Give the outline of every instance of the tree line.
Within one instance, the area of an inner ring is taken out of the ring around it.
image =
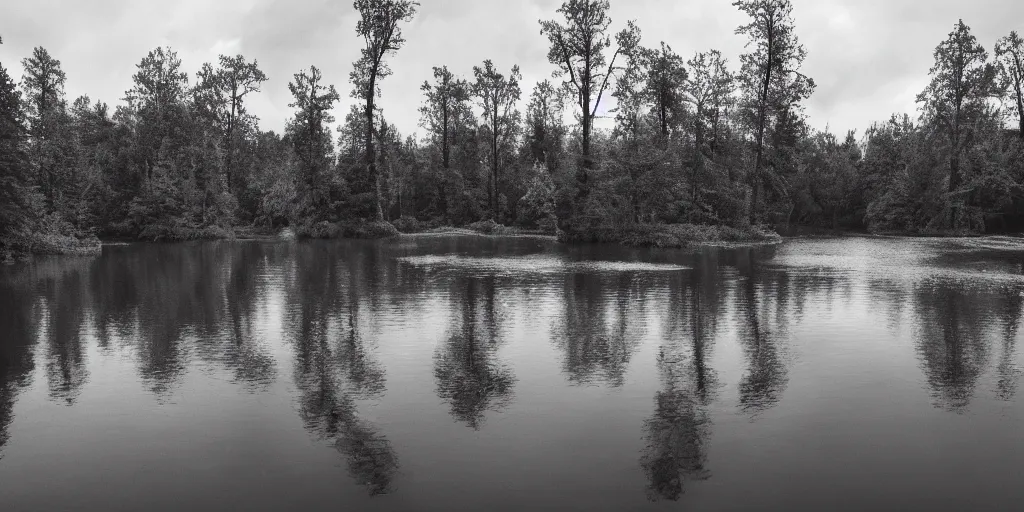
[[[246,104],[268,78],[256,62],[237,54],[204,64],[191,81],[173,48],[154,48],[138,63],[132,86],[116,107],[84,96],[69,101],[64,91],[67,78],[58,59],[39,46],[22,62],[24,73],[18,85],[0,65],[0,250],[11,253],[44,235],[79,240],[95,237],[166,240],[226,237],[239,230],[293,226],[301,235],[326,236],[330,226],[355,222],[390,223],[405,231],[486,221],[523,228],[582,233],[599,226],[688,224],[786,228],[800,225],[904,233],[986,232],[1021,228],[1024,175],[1024,42],[1015,31],[996,41],[991,56],[961,20],[935,49],[930,84],[918,95],[918,115],[900,114],[843,137],[809,127],[802,105],[815,90],[815,81],[800,71],[807,52],[796,36],[790,0],[738,0],[732,3],[750,19],[734,31],[748,43],[736,66],[713,48],[683,57],[665,42],[647,45],[634,21],[613,33],[609,0],[567,0],[538,30],[548,40],[553,76],[536,84],[523,103],[520,69],[483,61],[465,78],[441,64],[421,86],[420,137],[401,134],[378,105],[381,84],[391,73],[387,60],[406,45],[402,28],[415,17],[419,3],[408,0],[356,0],[353,5],[360,16],[355,30],[365,43],[350,75],[351,96],[357,100],[333,133],[331,111],[341,96],[314,65],[297,72],[289,83],[294,113],[282,134],[262,130]],[[612,96],[616,101],[612,130],[594,129],[600,105]]]

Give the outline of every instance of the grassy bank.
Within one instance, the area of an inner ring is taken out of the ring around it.
[[[10,237],[0,241],[0,263],[11,263],[15,261],[26,259],[32,255],[55,255],[88,256],[99,255],[102,251],[101,241],[94,236],[83,238],[77,238],[73,236],[57,234],[29,234],[29,235]]]
[[[616,243],[633,247],[648,247],[679,248],[696,245],[704,245],[720,243],[775,243],[783,240],[778,234],[766,228],[754,227],[743,229],[728,226],[683,224],[630,224],[615,226],[597,226],[559,231],[558,240],[564,243]]]
[[[502,225],[490,220],[480,221],[462,226],[439,225],[438,221],[426,222],[408,217],[403,217],[393,222],[352,220],[337,222],[323,222],[288,227],[284,236],[280,230],[247,226],[228,228],[213,227],[200,230],[146,229],[136,237],[120,237],[115,239],[176,242],[183,241],[237,239],[275,239],[282,236],[303,239],[385,239],[407,234],[451,234],[497,236],[556,236],[558,241],[565,243],[614,243],[635,247],[661,247],[672,248],[721,243],[772,243],[781,241],[781,237],[769,228],[757,227],[743,229],[717,225],[671,224],[632,224],[591,226],[556,232]]]

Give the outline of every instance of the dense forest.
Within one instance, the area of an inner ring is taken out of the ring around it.
[[[1024,43],[1015,31],[995,42],[991,54],[961,20],[935,49],[929,84],[918,96],[919,111],[876,122],[862,133],[835,134],[810,129],[801,105],[815,91],[815,81],[799,71],[807,53],[794,32],[794,14],[789,0],[738,0],[732,4],[750,17],[735,33],[749,43],[736,64],[711,49],[683,57],[665,42],[646,44],[634,22],[613,32],[609,0],[568,0],[538,27],[549,43],[552,79],[539,82],[524,98],[518,66],[505,69],[487,59],[462,78],[441,64],[422,84],[421,137],[401,135],[377,103],[380,82],[390,75],[388,60],[406,44],[401,28],[415,17],[418,3],[407,0],[356,0],[357,32],[365,44],[350,74],[350,94],[358,101],[337,125],[330,112],[341,96],[314,65],[298,71],[289,83],[295,113],[282,134],[262,130],[245,105],[267,79],[256,62],[238,54],[205,64],[191,80],[171,47],[154,48],[138,64],[131,88],[116,106],[84,96],[69,100],[60,61],[40,46],[24,59],[20,84],[0,64],[0,260],[20,253],[91,251],[98,238],[177,240],[229,237],[290,226],[300,237],[381,236],[457,225],[490,232],[529,230],[557,233],[563,241],[612,240],[671,246],[675,237],[762,235],[796,226],[909,234],[954,234],[1020,230],[1024,225]],[[614,97],[614,129],[595,129],[599,104]]]

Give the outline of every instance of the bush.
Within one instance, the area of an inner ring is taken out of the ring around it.
[[[94,236],[79,238],[69,235],[57,233],[23,233],[4,237],[0,242],[0,262],[11,262],[17,259],[23,259],[32,254],[41,255],[98,255],[102,252],[101,242]]]
[[[520,230],[515,228],[502,225],[495,222],[494,220],[489,219],[472,223],[467,226],[468,229],[479,233],[490,235],[505,236],[520,234]]]
[[[553,214],[548,216],[544,217],[537,221],[537,226],[539,230],[543,233],[550,234],[555,234],[557,231],[557,219]]]
[[[392,223],[393,225],[400,233],[419,233],[426,230],[426,226],[424,223],[413,217],[403,216]]]
[[[493,220],[489,219],[488,220],[478,221],[472,223],[467,226],[468,229],[479,232],[485,234],[491,234],[502,226],[498,224]]]
[[[95,255],[100,254],[102,250],[100,241],[94,236],[82,239],[67,235],[55,234],[32,235],[30,253],[42,255]]]
[[[315,223],[303,224],[296,226],[295,233],[298,238],[317,239],[332,239],[337,238],[341,235],[342,229],[336,224],[325,221]]]
[[[236,236],[231,229],[215,225],[200,228],[181,225],[153,225],[144,227],[137,235],[137,239],[161,242],[176,242],[206,240],[214,240],[231,239]]]
[[[334,239],[338,238],[375,239],[388,238],[400,235],[399,231],[390,223],[386,221],[370,221],[354,220],[336,223],[332,223],[325,221],[307,225],[301,225],[295,228],[296,237],[311,239]]]
[[[399,236],[400,232],[390,223],[386,221],[361,221],[342,225],[342,234],[345,238],[368,239],[379,239]]]

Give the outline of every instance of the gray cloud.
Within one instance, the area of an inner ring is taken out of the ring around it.
[[[251,98],[250,109],[261,118],[263,128],[280,130],[291,113],[287,84],[296,72],[315,64],[344,97],[335,114],[340,118],[355,100],[349,97],[348,75],[361,43],[354,32],[357,16],[349,2],[333,0],[188,0],[173,2],[102,0],[86,2],[0,0],[0,32],[5,44],[0,46],[0,62],[15,75],[21,75],[20,61],[36,46],[43,46],[60,59],[68,75],[68,94],[72,97],[83,94],[115,104],[120,101],[142,56],[157,45],[169,45],[176,49],[190,75],[221,53],[238,53],[257,60],[270,78],[262,94]],[[798,34],[809,52],[803,70],[819,84],[806,107],[812,126],[842,132],[851,128],[863,129],[895,112],[913,112],[915,95],[925,86],[934,48],[962,17],[987,48],[1011,30],[1024,31],[1024,3],[1016,0],[976,0],[967,4],[958,0],[793,0]],[[394,74],[383,81],[381,104],[387,117],[407,134],[418,129],[419,84],[431,77],[431,67],[446,65],[456,73],[470,78],[474,66],[489,58],[503,71],[519,63],[524,77],[524,102],[535,82],[549,77],[553,68],[546,60],[546,42],[539,32],[538,19],[554,18],[560,0],[423,0],[418,17],[405,27],[406,47],[390,60]],[[685,57],[712,48],[720,49],[736,67],[745,41],[733,31],[746,20],[727,0],[683,2],[660,0],[613,0],[611,14],[615,31],[633,18],[643,31],[643,43],[652,47],[663,40]]]

